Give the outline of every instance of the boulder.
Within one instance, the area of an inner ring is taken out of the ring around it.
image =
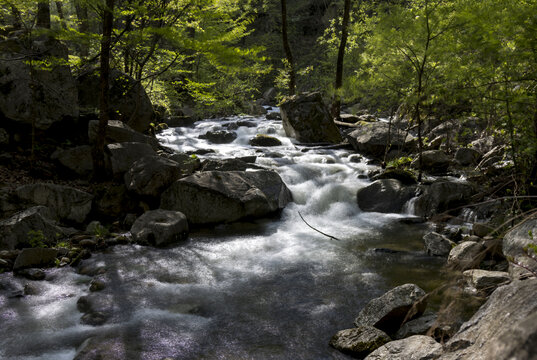
[[[13,269],[15,271],[26,268],[44,267],[54,265],[54,263],[58,254],[58,250],[51,248],[25,248],[20,252],[15,261]]]
[[[405,131],[398,130],[395,126],[391,126],[386,122],[376,121],[378,122],[364,122],[360,123],[358,128],[347,135],[347,138],[355,150],[361,153],[378,158],[383,158],[387,146],[390,146],[390,149],[395,150],[401,150],[406,151],[412,149],[414,138]]]
[[[136,131],[143,132],[148,129],[155,116],[152,104],[141,83],[128,75],[112,68],[110,75],[110,97],[109,101],[110,107],[110,118],[120,120],[128,125]],[[100,82],[98,68],[82,74],[77,78],[78,96],[80,107],[81,115],[94,116],[98,115],[99,103],[99,97],[95,95],[99,93]]]
[[[481,243],[469,241],[466,241],[459,244],[453,248],[449,254],[448,259],[448,265],[455,269],[464,270],[469,269],[474,267],[478,267],[485,255],[485,248]]]
[[[26,269],[21,269],[17,271],[17,275],[22,276],[30,280],[41,281],[41,280],[45,280],[46,276],[46,274],[42,269],[34,268],[28,268]]]
[[[93,165],[91,151],[91,146],[87,145],[83,145],[76,147],[72,148],[63,150],[63,149],[58,150],[53,153],[51,158],[58,161],[61,165],[77,174],[81,176],[89,176],[93,170]]]
[[[428,217],[468,203],[471,197],[474,193],[474,189],[472,185],[468,183],[459,181],[446,181],[443,180],[432,183],[431,185],[422,187],[423,193],[416,199],[415,206],[415,211],[416,215],[421,216]]]
[[[105,142],[106,144],[131,142],[144,143],[149,145],[156,151],[160,148],[158,140],[155,138],[134,130],[122,121],[114,120],[109,120],[106,129],[106,137]],[[96,142],[98,132],[99,120],[91,120],[88,125],[88,134],[89,142],[92,143]]]
[[[463,276],[468,286],[476,291],[476,292],[485,294],[487,295],[493,292],[498,286],[506,284],[510,282],[511,280],[509,273],[505,272],[482,270],[480,269],[471,269],[463,272]]]
[[[77,349],[74,360],[95,360],[99,359],[114,360],[123,360],[129,358],[125,345],[120,336],[114,337],[108,336],[95,337],[91,337],[85,340]]]
[[[190,155],[182,153],[176,153],[168,156],[169,159],[175,161],[179,166],[181,170],[181,175],[186,176],[190,175],[201,168],[201,162],[198,157],[194,155]]]
[[[441,150],[428,150],[421,153],[422,165],[422,170],[432,173],[440,173],[445,172],[451,163],[451,159],[447,156],[445,152]],[[419,163],[420,155],[412,162],[411,166],[415,168],[419,168]]]
[[[282,118],[283,126],[287,136],[292,137],[303,143],[321,143],[325,142],[332,143],[340,143],[342,140],[339,130],[332,120],[331,116],[328,109],[322,99],[322,95],[317,91],[312,93],[306,93],[292,96],[283,100],[280,104],[280,113]]]
[[[16,248],[28,247],[31,246],[29,233],[32,231],[42,234],[44,239],[50,242],[55,241],[57,234],[62,234],[62,230],[50,219],[53,215],[48,208],[41,206],[36,206],[20,212],[5,220],[0,221],[0,249],[7,249],[12,250]]]
[[[400,181],[404,185],[412,185],[417,184],[416,177],[412,171],[398,168],[389,168],[379,174],[372,177],[372,180],[391,179],[395,179]],[[354,161],[350,158],[351,162]]]
[[[442,345],[438,343],[431,337],[420,335],[416,335],[403,339],[390,342],[379,348],[364,359],[367,360],[428,360],[437,359],[442,353]]]
[[[169,186],[175,181],[181,177],[181,170],[177,162],[158,156],[154,155],[142,158],[134,163],[125,175],[124,178],[127,189],[140,195],[157,197]]]
[[[435,232],[431,232],[426,234],[423,238],[425,245],[426,250],[429,255],[447,257],[452,249],[456,244],[445,236]]]
[[[510,284],[497,288],[491,295],[483,306],[474,314],[472,318],[462,325],[458,332],[445,344],[444,353],[439,359],[444,360],[470,359],[475,360],[508,359],[528,360],[535,359],[535,346],[537,339],[537,288],[537,279],[533,278],[522,281],[514,281]]]
[[[358,326],[360,327],[350,329],[342,330],[336,333],[331,339],[329,344],[333,347],[340,351],[359,358],[363,358],[365,356],[391,340],[389,336],[382,331],[371,326]]]
[[[504,237],[502,244],[502,250],[504,255],[511,260],[509,267],[509,271],[513,276],[517,276],[523,273],[528,273],[528,271],[520,267],[512,264],[514,263],[520,264],[533,271],[534,273],[537,272],[537,262],[529,258],[524,249],[528,246],[537,246],[537,241],[534,237],[537,232],[537,219],[529,219],[510,230]]]
[[[262,170],[249,172],[233,171],[226,172],[216,171],[201,172],[181,179],[172,184],[161,196],[161,209],[174,210],[183,212],[191,223],[197,224],[227,222],[231,222],[247,217],[262,217],[284,208],[291,199],[291,193],[276,172]]]
[[[430,313],[432,314],[425,314],[422,316],[412,320],[405,323],[400,328],[395,335],[395,339],[401,339],[409,337],[415,335],[426,335],[429,330],[433,328],[436,323],[438,318],[436,314]]]
[[[480,152],[473,148],[459,148],[456,153],[455,156],[455,160],[459,165],[464,166],[469,166],[473,165],[473,166],[477,165],[478,162],[482,155]]]
[[[340,114],[339,122],[340,121],[349,124],[355,124],[360,122],[361,120],[360,116],[359,115],[351,114]]]
[[[187,219],[182,212],[158,209],[146,212],[135,221],[131,229],[132,236],[135,242],[145,245],[164,246],[178,242],[186,238],[189,229]]]
[[[269,147],[274,146],[278,146],[282,145],[281,141],[278,139],[274,137],[266,135],[259,134],[253,138],[249,140],[249,144],[252,146]]]
[[[16,190],[16,195],[22,200],[34,205],[42,205],[48,207],[55,215],[59,219],[63,221],[78,223],[83,223],[91,210],[93,195],[74,188],[67,186],[45,183],[38,183],[20,186]]]
[[[365,187],[357,191],[357,199],[358,205],[362,211],[378,212],[385,213],[397,213],[401,211],[405,203],[413,197],[415,193],[415,187],[411,186],[404,186],[399,180],[393,179],[381,179],[383,180],[378,180]]]
[[[280,113],[276,112],[270,112],[266,115],[266,119],[269,120],[281,120],[281,116]]]
[[[495,230],[493,226],[489,223],[488,223],[477,222],[472,224],[472,234],[478,237],[483,238],[487,236],[492,234]]]
[[[134,163],[140,159],[147,156],[154,156],[156,155],[155,151],[151,147],[151,146],[145,143],[131,142],[126,142],[124,143],[116,143],[107,145],[106,150],[109,156],[110,167],[114,176],[122,175],[129,170]]]
[[[199,138],[208,140],[210,142],[214,144],[225,144],[233,142],[237,137],[237,134],[234,132],[221,130],[218,130],[214,131],[209,131],[204,134],[199,136]]]
[[[262,168],[251,163],[248,163],[238,158],[236,159],[209,160],[204,161],[202,167],[202,171],[244,171],[247,169],[262,169]]]
[[[29,126],[35,121],[36,128],[43,130],[49,129],[52,125],[65,119],[77,119],[79,114],[78,99],[75,81],[67,64],[68,58],[68,48],[60,42],[51,38],[39,37],[32,40],[30,45],[24,38],[11,38],[0,42],[0,52],[2,56],[0,63],[0,112],[4,117]],[[50,64],[49,68],[43,69],[34,64],[33,72],[28,62],[31,59]]]
[[[130,195],[125,184],[105,183],[94,186],[94,193],[95,195],[93,207],[96,214],[111,219],[117,219],[129,213],[136,212],[138,208],[138,202],[133,199]]]
[[[361,310],[354,322],[356,326],[366,325],[373,326],[384,331],[388,334],[395,334],[405,320],[410,320],[423,314],[426,306],[425,292],[415,284],[406,284],[397,287],[389,291],[380,297],[372,300]]]

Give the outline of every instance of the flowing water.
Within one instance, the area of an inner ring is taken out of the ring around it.
[[[286,137],[280,122],[264,118],[234,117],[225,119],[197,122],[194,127],[169,129],[158,137],[161,142],[174,150],[185,152],[211,148],[216,151],[200,157],[211,158],[233,158],[256,155],[256,165],[276,170],[293,193],[294,201],[278,216],[255,221],[241,222],[192,232],[185,243],[166,249],[135,246],[116,246],[85,261],[82,267],[106,281],[107,289],[91,295],[103,302],[111,316],[103,326],[81,325],[76,303],[79,297],[89,293],[90,276],[77,274],[71,268],[47,270],[47,282],[34,282],[12,277],[8,274],[0,275],[0,359],[73,359],[77,348],[85,339],[96,336],[110,354],[126,359],[343,359],[348,357],[327,346],[330,338],[336,331],[351,327],[355,316],[366,302],[394,286],[413,281],[428,291],[439,284],[441,261],[423,255],[421,237],[427,229],[427,225],[405,225],[399,221],[403,215],[361,212],[356,203],[356,191],[370,182],[361,178],[373,167],[357,161],[359,157],[348,150],[313,149],[298,145]],[[206,131],[233,128],[239,137],[231,144],[215,145],[197,137]],[[247,141],[257,134],[268,134],[281,140],[283,145],[270,148],[252,148]],[[16,291],[28,282],[34,294],[15,298]],[[311,229],[301,219],[299,213],[312,226],[339,239],[331,239]]]

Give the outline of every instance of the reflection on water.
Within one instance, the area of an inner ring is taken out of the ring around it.
[[[235,117],[222,121],[198,122],[194,128],[168,129],[159,138],[161,142],[178,151],[191,151],[210,148],[216,151],[205,156],[212,159],[257,155],[256,165],[276,170],[291,190],[295,201],[287,206],[278,217],[225,225],[193,232],[185,243],[166,249],[132,246],[115,247],[84,262],[86,269],[103,269],[101,276],[108,285],[104,291],[90,295],[105,304],[110,316],[105,326],[94,327],[80,325],[76,302],[81,294],[87,294],[90,277],[75,274],[69,269],[54,269],[49,272],[50,281],[37,284],[43,288],[36,295],[10,299],[8,291],[1,291],[0,310],[3,331],[0,335],[0,357],[8,359],[71,359],[77,346],[91,336],[98,336],[102,346],[121,357],[131,359],[161,359],[167,357],[175,359],[343,359],[348,357],[328,347],[329,338],[338,330],[352,326],[353,319],[367,301],[394,286],[413,281],[428,291],[435,286],[438,278],[439,262],[423,255],[421,237],[427,226],[398,224],[399,214],[362,213],[356,203],[356,191],[368,183],[358,178],[371,168],[364,163],[350,162],[348,150],[324,150],[306,151],[285,136],[280,122],[257,118],[246,119],[256,127],[238,126],[237,139],[231,144],[213,145],[197,137],[209,130],[223,129],[244,118]],[[258,133],[270,133],[282,141],[282,145],[268,149],[250,147],[247,142]],[[332,240],[312,230],[299,218],[299,211],[312,226],[339,239]],[[2,274],[2,280],[22,287],[25,281]]]

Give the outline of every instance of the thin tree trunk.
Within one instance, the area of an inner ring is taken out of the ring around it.
[[[44,28],[49,29],[51,28],[50,11],[50,4],[49,0],[39,0],[38,3],[38,9],[36,21],[36,26],[39,28]]]
[[[61,1],[55,1],[55,4],[57,9],[58,15],[60,19],[61,26],[65,31],[67,28],[63,11],[63,5]]]
[[[282,35],[283,45],[287,60],[289,68],[289,95],[294,95],[295,93],[296,86],[295,71],[294,62],[290,46],[288,41],[287,20],[287,13],[286,0],[281,0],[281,6],[282,28]]]
[[[11,5],[11,13],[13,17],[13,26],[14,30],[18,30],[22,29],[21,15],[19,10],[13,5]]]
[[[341,119],[340,118],[341,106],[341,96],[340,92],[343,84],[343,70],[345,49],[346,47],[348,35],[348,26],[350,15],[351,0],[345,0],[342,26],[341,35],[341,39],[338,54],[336,66],[335,92],[332,107],[332,117],[337,120]]]
[[[76,14],[79,22],[78,31],[83,34],[87,34],[89,31],[89,23],[88,10],[87,5],[83,4],[81,0],[75,0],[75,6]],[[89,46],[86,41],[82,41],[80,45],[80,53],[81,57],[86,58],[89,54]]]
[[[92,150],[93,166],[93,181],[100,181],[106,178],[106,173],[104,159],[105,142],[106,134],[106,129],[109,119],[109,84],[110,62],[110,57],[111,37],[113,25],[113,18],[114,0],[106,0],[106,8],[104,9],[103,24],[103,33],[101,43],[100,70],[100,111],[99,124],[97,138]]]

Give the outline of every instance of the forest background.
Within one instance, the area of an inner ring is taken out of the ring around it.
[[[327,99],[341,99],[347,112],[369,111],[383,116],[398,115],[408,119],[410,126],[429,121],[440,122],[476,117],[486,122],[488,132],[508,143],[515,170],[531,188],[537,172],[537,1],[507,0],[421,0],[349,1],[348,23],[342,86],[336,86],[335,77],[345,9],[343,0],[299,0],[290,2],[262,0],[0,0],[1,35],[6,38],[17,31],[24,32],[29,39],[46,34],[62,41],[69,47],[69,64],[75,76],[98,67],[107,30],[107,13],[110,24],[110,67],[124,72],[143,85],[161,117],[189,107],[202,117],[216,116],[244,112],[269,88],[276,87],[280,99],[291,92],[289,82],[296,72],[296,91],[321,91]],[[282,5],[286,5],[287,36],[292,54],[291,62],[282,45]],[[44,68],[51,66],[49,58],[41,62],[34,59],[32,65]]]

